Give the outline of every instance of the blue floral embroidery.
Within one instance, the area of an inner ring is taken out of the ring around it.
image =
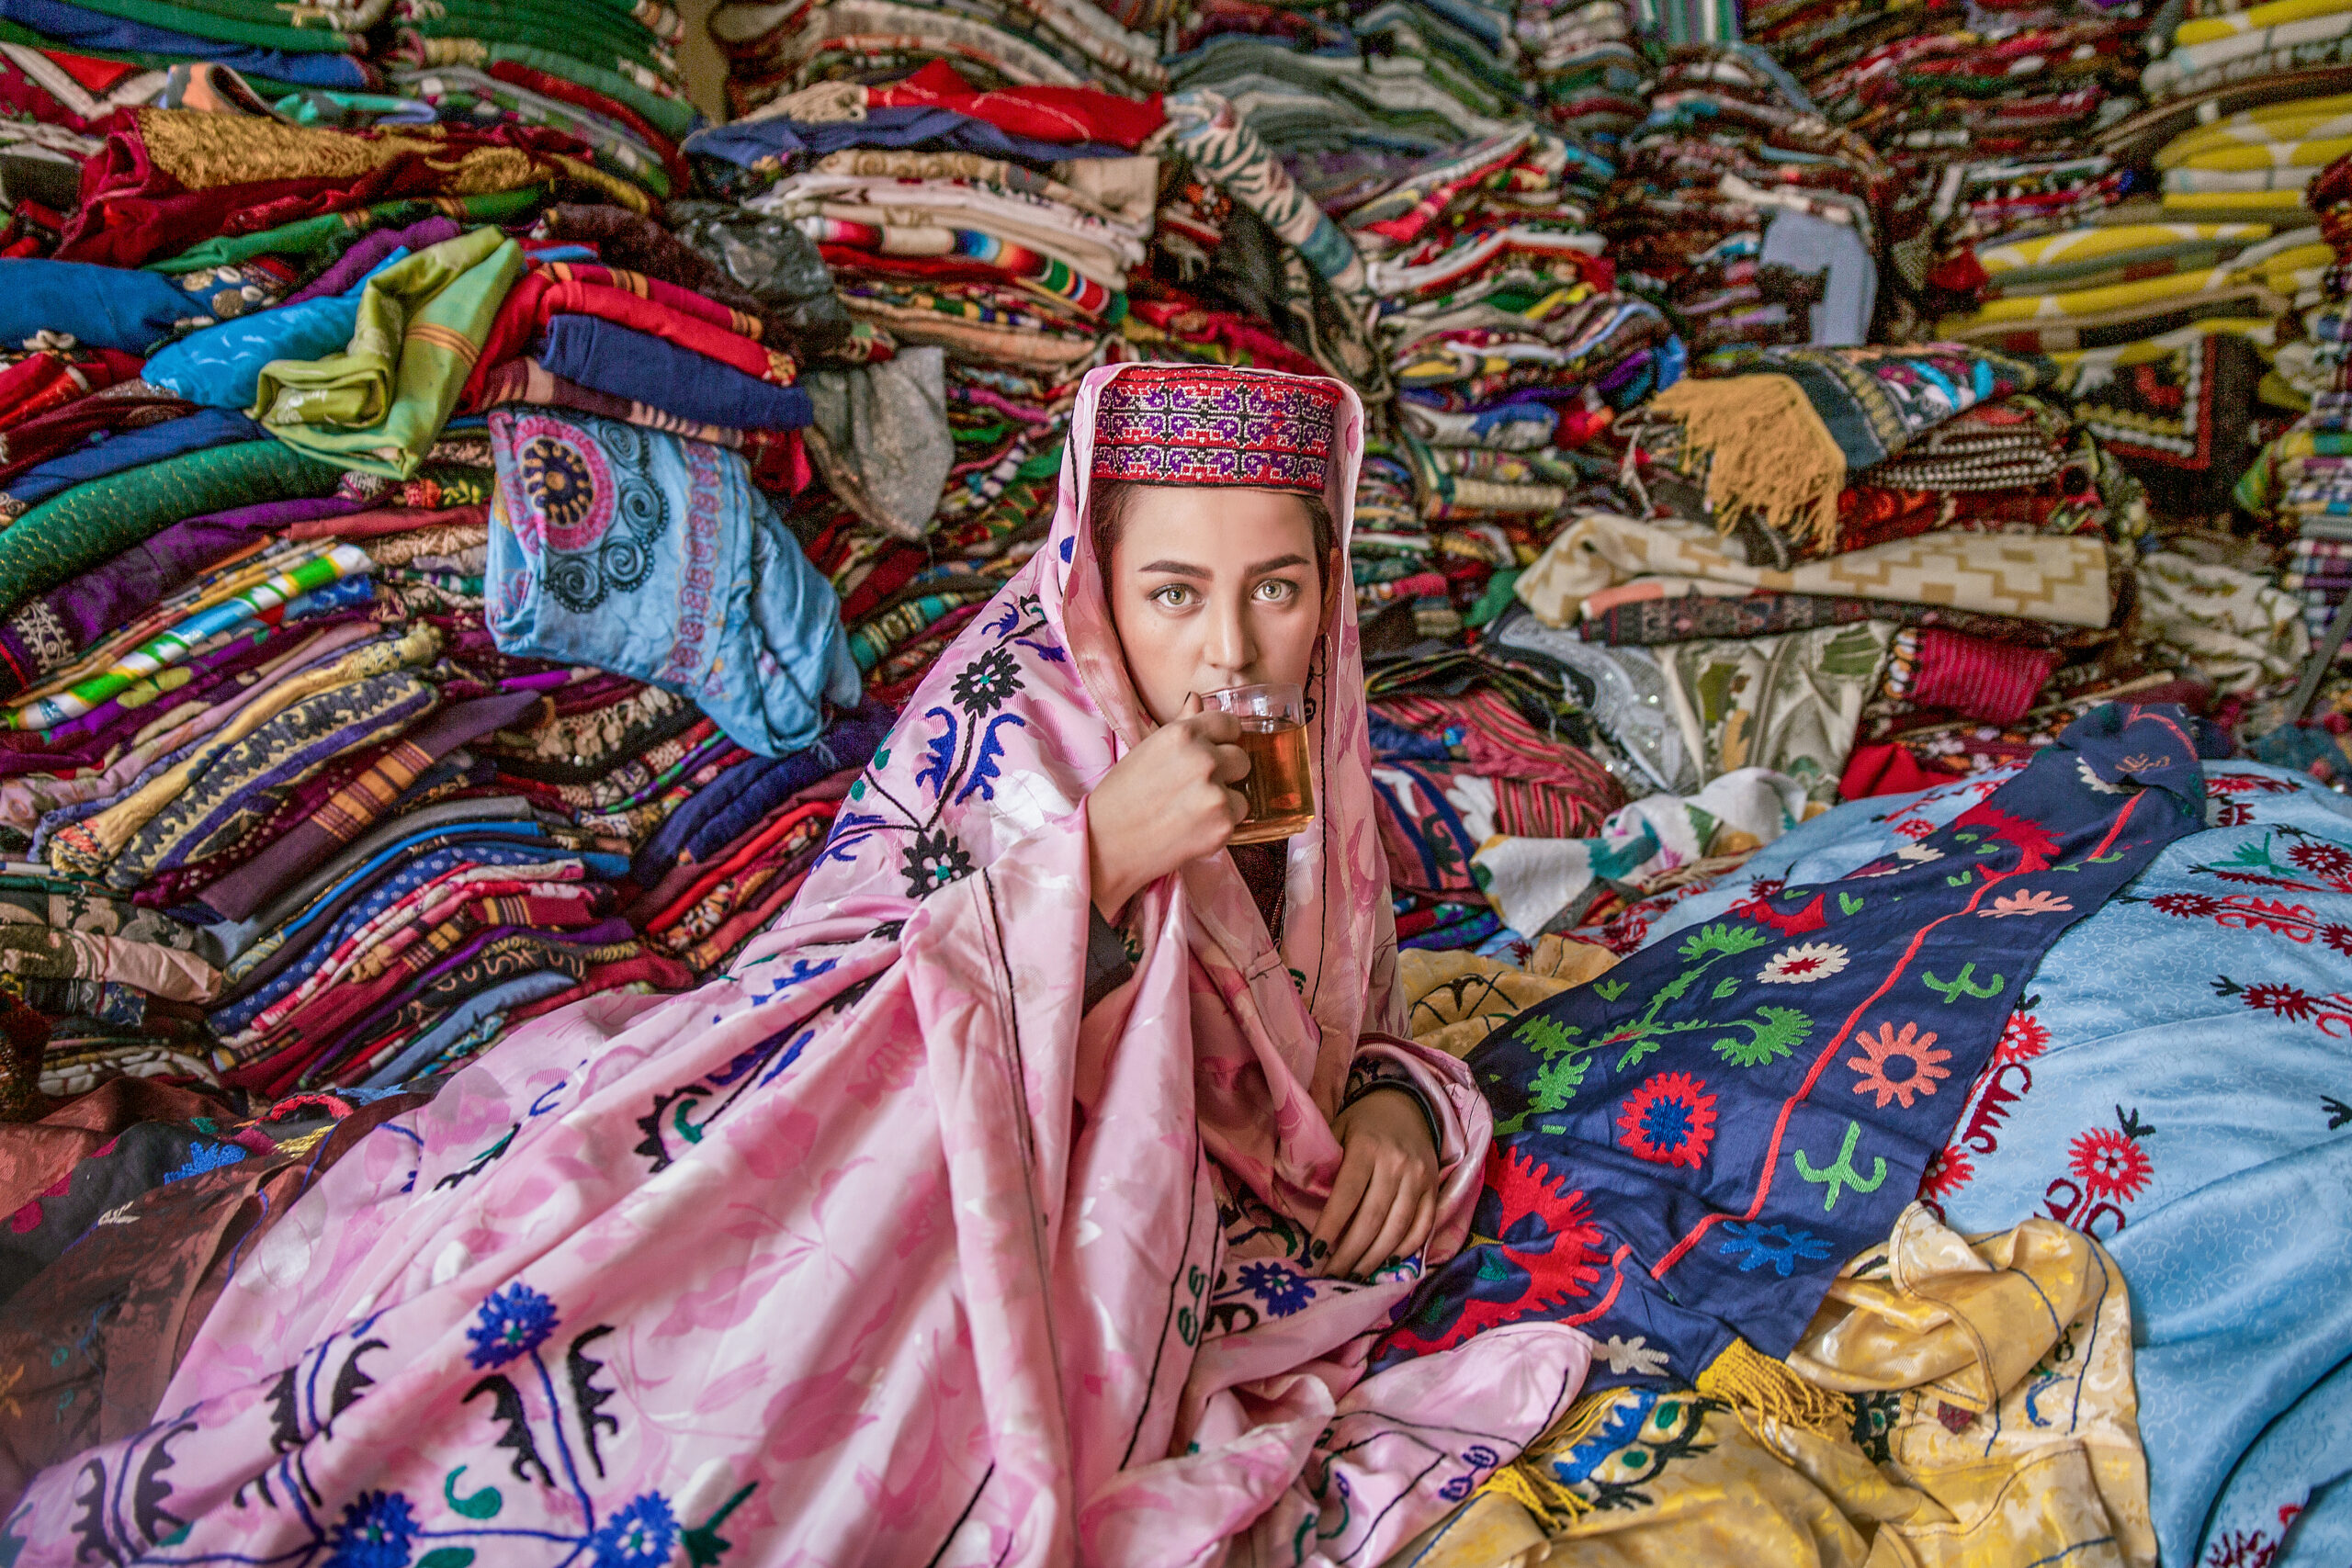
[[[1238,1274],[1239,1284],[1261,1299],[1271,1317],[1287,1316],[1306,1308],[1313,1299],[1312,1284],[1294,1270],[1279,1263],[1261,1261],[1242,1265]]]
[[[193,1145],[188,1150],[184,1163],[164,1174],[161,1179],[164,1183],[170,1183],[243,1161],[248,1156],[248,1151],[240,1145],[226,1143]]]
[[[945,728],[927,743],[924,750],[927,765],[918,770],[914,779],[918,786],[928,789],[935,801],[948,779],[957,750],[959,728],[955,714],[943,705],[927,709],[924,717],[943,719]]]
[[[328,1539],[330,1551],[325,1568],[406,1568],[418,1524],[409,1501],[399,1492],[365,1491],[345,1506],[343,1518],[333,1528]]]
[[[1825,1260],[1830,1254],[1830,1241],[1803,1230],[1793,1230],[1783,1224],[1745,1224],[1739,1222],[1727,1222],[1722,1226],[1726,1238],[1720,1249],[1723,1255],[1736,1257],[1744,1274],[1767,1265],[1773,1267],[1781,1278],[1790,1277],[1798,1262]]]
[[[999,729],[1008,724],[1020,728],[1027,728],[1026,721],[1016,714],[1001,714],[988,722],[970,776],[955,797],[958,805],[978,790],[984,799],[993,800],[995,782],[1000,778],[999,761],[1004,749],[998,736]]]
[[[678,1536],[678,1524],[669,1502],[657,1493],[645,1493],[613,1514],[590,1540],[596,1568],[661,1568],[669,1562]]]
[[[475,1370],[500,1368],[535,1350],[551,1336],[559,1321],[553,1302],[519,1280],[491,1295],[478,1310],[476,1323],[469,1326],[466,1334],[475,1344],[468,1358]]]

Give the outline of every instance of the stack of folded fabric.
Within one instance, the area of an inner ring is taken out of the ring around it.
[[[2308,410],[2265,448],[2236,486],[2239,504],[2270,525],[2274,539],[2290,540],[2279,554],[2278,586],[2298,601],[2308,635],[2316,639],[2352,589],[2352,152],[2331,163],[2306,190],[2332,259],[2322,274],[2319,303],[2301,316],[2300,340],[2279,351],[2281,370],[2291,368],[2298,391],[2308,400]]]
[[[731,91],[745,118],[693,137],[687,148],[707,185],[738,202],[744,217],[815,243],[867,348],[865,365],[811,379],[817,425],[810,454],[826,482],[797,520],[815,560],[843,597],[854,657],[876,701],[901,701],[943,648],[1046,534],[1076,383],[1118,344],[1131,274],[1143,266],[1158,199],[1157,159],[1136,152],[1165,122],[1159,99],[1144,93],[1162,79],[1151,45],[1083,3],[980,18],[860,2],[778,16],[779,7],[725,6],[711,24],[732,62]],[[1164,333],[1216,334],[1187,318],[1178,299],[1158,319]]]
[[[1534,85],[1545,121],[1563,134],[1602,143],[1629,132],[1646,114],[1648,64],[1634,39],[1634,22],[1622,0],[1519,0],[1512,30],[1520,47],[1520,70]]]
[[[1406,164],[1501,133],[1527,115],[1512,17],[1505,7],[1471,3],[1437,6],[1423,0],[1383,0],[1347,7],[1347,15],[1254,4],[1217,3],[1196,7],[1165,63],[1171,90],[1219,96],[1317,201],[1326,204],[1363,182],[1387,185]]]
[[[310,125],[216,71],[209,107],[138,108],[115,118],[51,257],[0,260],[0,829],[6,830],[5,1022],[19,1081],[68,1094],[120,1073],[198,1079],[259,1093],[428,1079],[479,1054],[518,1020],[601,990],[682,987],[722,964],[791,897],[888,716],[867,707],[837,600],[778,511],[814,488],[812,424],[831,388],[802,378],[888,368],[889,342],[852,323],[808,236],[771,216],[678,202],[669,229],[645,216],[653,186],[550,118],[442,106],[458,127],[396,121],[387,100],[318,105]],[[419,8],[405,39],[460,39],[470,66],[541,68],[494,41],[513,8],[487,7],[454,33]]]
[[[725,0],[710,15],[707,28],[728,62],[727,96],[736,119],[751,118],[775,100],[819,83],[880,85],[912,76],[933,63],[945,63],[979,90],[1111,83],[1139,93],[1165,85],[1153,37],[1171,10],[1162,0],[1132,0],[1115,15],[1080,0],[977,0],[947,11],[888,0],[826,0],[813,6],[762,0]]]
[[[595,146],[597,162],[616,175],[657,189],[682,175],[676,147],[701,121],[687,95],[675,51],[684,30],[679,13],[660,0],[346,0],[345,6],[384,42],[377,62],[401,94],[429,103],[445,120],[463,116],[481,121],[520,121],[560,130]],[[379,107],[364,102],[356,106],[363,114]]]
[[[2086,2],[2054,6],[1849,7],[1806,1],[1771,6],[1749,21],[1748,38],[1774,51],[1831,120],[1869,139],[1891,164],[1899,187],[1886,211],[1886,251],[1898,303],[1910,309],[1966,294],[1977,279],[1968,250],[2075,228],[2121,200],[2135,186],[2128,160],[2083,147],[2084,134],[2130,111],[2142,29],[2136,12],[2109,12]]]
[[[365,61],[367,19],[333,6],[306,10],[300,19],[268,0],[209,0],[202,6],[167,6],[139,0],[7,0],[0,7],[0,157],[9,173],[9,240],[38,232],[54,238],[73,207],[80,161],[96,154],[119,110],[160,104],[203,106],[216,94],[215,70],[240,73],[233,87],[278,98],[315,94],[329,97],[366,95],[377,85],[378,75]]]
[[[1551,523],[1583,488],[1611,477],[1619,456],[1606,437],[1616,415],[1680,373],[1681,349],[1657,307],[1612,289],[1612,270],[1585,217],[1611,166],[1592,152],[1529,121],[1508,131],[1405,168],[1395,179],[1353,192],[1334,217],[1363,264],[1385,380],[1396,389],[1395,439],[1378,457],[1410,475],[1417,530],[1380,530],[1358,553],[1360,597],[1385,602],[1410,593],[1422,635],[1446,635],[1490,620],[1509,589],[1496,576],[1516,570],[1547,538]]]
[[[2108,635],[2128,541],[2147,525],[2136,487],[2060,410],[2032,395],[2049,378],[2049,365],[1946,344],[1905,349],[1766,349],[1744,358],[1741,374],[1682,382],[1651,403],[1635,433],[1649,516],[1580,513],[1515,586],[1525,611],[1495,629],[1502,645],[1539,649],[1579,668],[1595,692],[1594,717],[1634,776],[1666,795],[1687,795],[1744,767],[1786,773],[1815,802],[1907,786],[2005,760],[2096,694],[2144,691],[2173,677]]]
[[[1799,84],[1752,45],[1679,49],[1666,60],[1651,86],[1648,116],[1624,141],[1622,174],[1599,218],[1623,287],[1665,307],[1694,355],[1735,345],[1847,345],[1865,342],[1877,304],[1881,206],[1889,195],[1890,172],[1866,140],[1825,122]]]

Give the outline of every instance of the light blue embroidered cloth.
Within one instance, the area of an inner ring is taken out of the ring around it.
[[[1995,1232],[2041,1213],[2097,1235],[2121,1266],[2132,1295],[2139,1416],[2165,1563],[2340,1567],[2352,1558],[2352,804],[2292,773],[2246,762],[2208,763],[2208,829],[2176,841],[2125,891],[2052,945],[1943,1155],[1930,1165],[1922,1193],[1962,1232]],[[2007,775],[1835,809],[1762,850],[1731,881],[1669,910],[1647,936],[1650,943],[1722,915],[1762,884],[1822,882],[1926,838]]]
[[[824,727],[823,705],[855,705],[862,687],[831,584],[811,566],[735,452],[595,416],[534,407],[493,412],[488,420],[498,479],[487,565],[487,620],[497,645],[507,652],[585,664],[644,680],[694,699],[731,739],[759,755],[781,757],[813,744]]]

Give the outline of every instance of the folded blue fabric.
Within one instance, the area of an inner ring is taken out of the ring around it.
[[[1125,157],[1131,154],[1114,144],[1050,142],[1006,132],[989,123],[940,107],[869,108],[859,120],[837,122],[797,122],[779,118],[707,128],[689,138],[684,145],[687,153],[710,155],[750,169],[768,158],[785,162],[802,152],[816,157],[849,147],[965,151],[997,158],[1019,158],[1047,163],[1069,159]]]
[[[541,970],[502,981],[467,998],[367,1079],[361,1087],[367,1089],[389,1089],[398,1087],[432,1065],[442,1054],[489,1018],[571,988],[579,983],[558,970]]]
[[[823,731],[825,706],[855,704],[862,688],[831,585],[815,570],[735,452],[597,416],[532,408],[494,411],[488,418],[498,482],[486,573],[486,620],[499,649],[509,653],[583,664],[644,680],[693,699],[737,743],[762,756],[781,757],[809,747]]]
[[[200,330],[156,352],[145,366],[141,378],[162,390],[212,408],[247,409],[256,400],[260,370],[273,359],[318,360],[345,350],[353,333],[368,278],[411,254],[404,246],[394,250],[345,292],[260,311]]]
[[[297,53],[228,43],[108,16],[58,0],[0,0],[0,18],[37,31],[62,47],[165,55],[220,63],[245,75],[292,85],[357,89],[368,85],[366,73],[357,60],[345,53]]]
[[[177,329],[210,321],[207,300],[184,289],[174,280],[151,272],[89,264],[27,258],[0,260],[0,344],[14,349],[42,331],[69,333],[83,346],[142,355]]]
[[[778,387],[649,333],[585,315],[560,314],[551,317],[537,348],[537,357],[554,375],[610,396],[628,398],[679,418],[737,430],[803,428],[814,421],[811,395],[802,387]]]
[[[206,447],[266,439],[268,433],[241,412],[206,408],[178,419],[108,434],[17,475],[0,492],[26,510],[75,485]]]

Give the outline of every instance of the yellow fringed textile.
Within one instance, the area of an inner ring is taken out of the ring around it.
[[[1592,1508],[1592,1504],[1554,1476],[1549,1458],[1565,1453],[1597,1431],[1613,1408],[1631,1391],[1615,1389],[1583,1395],[1544,1435],[1526,1450],[1520,1460],[1493,1472],[1478,1490],[1478,1494],[1493,1494],[1516,1502],[1547,1530],[1561,1529]]]
[[[1773,374],[1753,374],[1718,379],[1680,381],[1653,400],[1652,411],[1679,423],[1683,431],[1681,463],[1687,472],[1708,458],[1706,500],[1721,532],[1728,534],[1745,513],[1755,512],[1768,525],[1793,538],[1813,538],[1825,552],[1836,552],[1839,531],[1837,502],[1848,475],[1844,455],[1796,381]]]
[[[1848,1400],[1805,1381],[1782,1362],[1758,1353],[1743,1339],[1735,1339],[1694,1381],[1698,1393],[1731,1406],[1753,1431],[1756,1417],[1803,1428],[1834,1441],[1851,1429],[1851,1410]]]

